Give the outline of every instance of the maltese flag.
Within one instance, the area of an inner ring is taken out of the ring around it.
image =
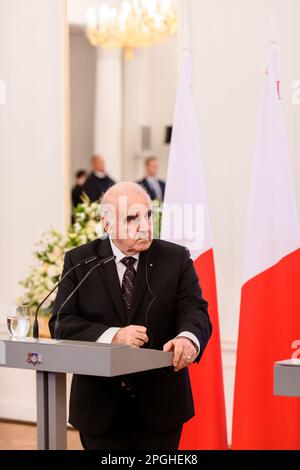
[[[221,355],[214,259],[208,210],[200,146],[198,138],[197,122],[193,107],[193,103],[191,87],[191,60],[189,55],[185,55],[183,60],[180,83],[177,93],[176,103],[168,170],[162,222],[161,238],[187,247],[190,251],[203,293],[204,298],[209,302],[209,313],[213,328],[212,335],[199,365],[192,365],[189,369],[195,404],[195,415],[184,427],[180,445],[181,449],[227,449],[227,437]]]
[[[232,443],[234,449],[300,449],[300,398],[273,396],[273,362],[290,358],[293,352],[292,347],[294,340],[299,339],[300,329],[300,236],[295,198],[289,162],[288,153],[279,88],[278,48],[273,44],[270,53],[258,137],[249,208],[245,248],[244,280],[241,293],[240,319],[236,371]]]

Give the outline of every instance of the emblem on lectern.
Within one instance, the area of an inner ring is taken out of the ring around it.
[[[42,364],[43,360],[42,354],[39,354],[35,352],[29,352],[27,358],[26,362],[29,364],[33,364],[31,365],[36,366],[38,364]]]

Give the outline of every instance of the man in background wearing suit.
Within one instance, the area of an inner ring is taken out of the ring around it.
[[[87,178],[87,174],[86,171],[81,169],[76,172],[76,181],[75,185],[72,189],[71,198],[72,196],[72,204],[73,208],[76,208],[78,204],[82,203],[81,197],[82,193],[82,188]]]
[[[64,272],[87,257],[98,255],[100,259],[115,255],[115,260],[105,264],[95,270],[63,309],[60,316],[61,334],[62,339],[89,341],[127,345],[136,348],[149,348],[174,352],[173,367],[131,374],[123,377],[108,378],[74,375],[71,389],[69,422],[79,430],[83,447],[90,450],[117,449],[178,449],[183,424],[194,416],[194,407],[188,371],[189,365],[200,360],[211,334],[211,325],[207,310],[207,303],[203,298],[196,273],[188,252],[184,247],[161,240],[152,240],[151,201],[146,192],[136,183],[119,183],[108,190],[104,196],[100,209],[102,223],[108,236],[76,248],[65,254]],[[91,267],[85,266],[73,271],[60,286],[49,325],[52,335],[58,308]]]
[[[83,186],[82,191],[87,194],[92,203],[99,200],[102,196],[115,182],[106,174],[105,169],[105,165],[103,157],[98,155],[94,155],[91,160],[92,168],[92,172],[87,179]]]
[[[145,172],[146,172],[145,176],[142,180],[138,182],[147,192],[152,200],[159,199],[157,200],[163,201],[164,197],[165,189],[165,182],[157,178],[158,171],[159,167],[158,160],[155,156],[151,156],[146,159],[145,166]]]

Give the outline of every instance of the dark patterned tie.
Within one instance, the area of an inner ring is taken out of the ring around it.
[[[136,261],[137,261],[135,258],[131,257],[124,257],[121,261],[126,267],[126,269],[123,277],[122,286],[122,295],[127,311],[128,312],[132,304],[133,293],[134,287],[135,282],[136,272],[133,266]]]

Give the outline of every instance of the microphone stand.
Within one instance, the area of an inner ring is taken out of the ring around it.
[[[61,305],[57,313],[57,315],[54,327],[54,334],[53,336],[55,340],[59,340],[60,338],[60,322],[59,320],[60,314],[63,308],[72,297],[78,290],[84,282],[96,268],[100,267],[103,264],[105,264],[117,258],[113,255],[110,257],[100,261],[87,272],[87,273],[81,280],[75,288],[71,292],[65,300]]]
[[[35,312],[35,317],[33,325],[33,338],[38,339],[39,337],[38,313],[41,307],[44,303],[57,288],[64,279],[74,270],[79,267],[84,266],[88,264],[93,261],[97,260],[99,256],[93,256],[82,261],[76,265],[71,267],[64,275],[60,280],[47,295],[38,306]]]

